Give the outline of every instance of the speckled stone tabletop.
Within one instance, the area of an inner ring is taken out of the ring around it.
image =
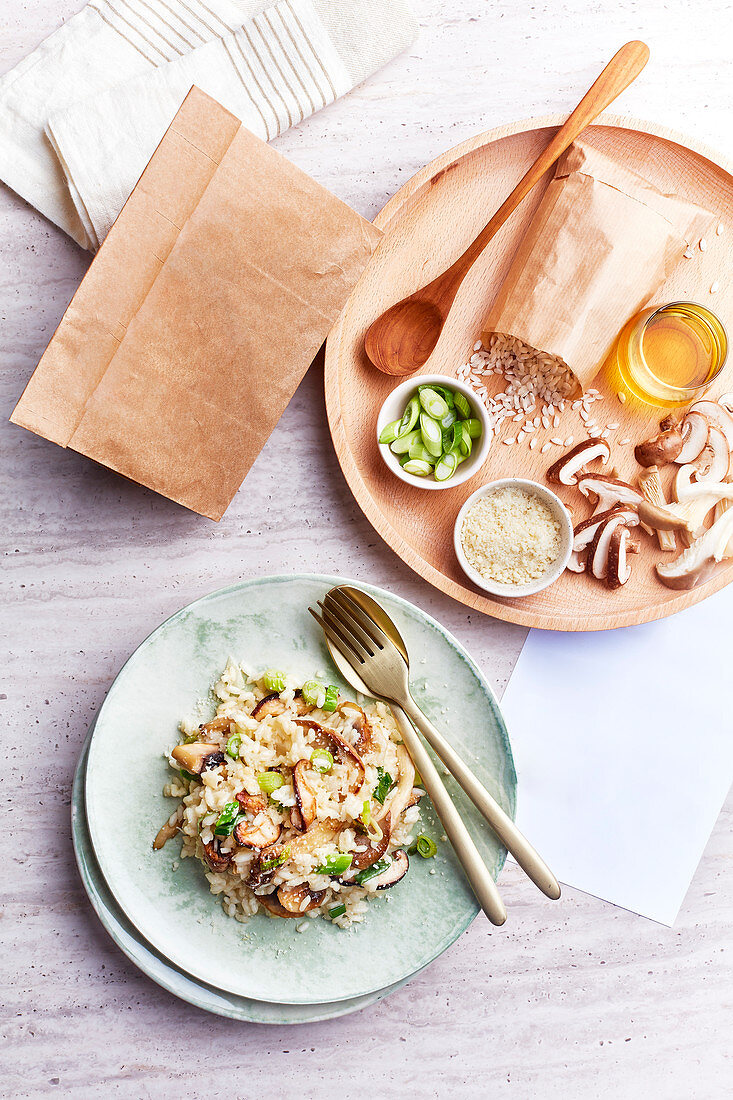
[[[136,970],[110,941],[87,902],[74,864],[69,827],[70,783],[86,730],[124,658],[167,614],[210,590],[256,574],[311,570],[367,579],[420,604],[457,634],[501,694],[524,638],[525,630],[470,613],[417,579],[377,537],[354,504],[334,457],[325,420],[322,367],[313,366],[221,524],[213,524],[5,421],[90,261],[86,254],[0,185],[0,358],[2,365],[2,631],[7,656],[0,697],[3,714],[2,944],[0,963],[3,1000],[0,1096],[141,1097],[406,1097],[643,1098],[714,1100],[731,1095],[733,855],[729,798],[672,931],[570,889],[552,909],[512,865],[500,880],[511,921],[498,933],[480,918],[447,953],[402,990],[356,1017],[279,1029],[210,1017],[164,992]],[[534,0],[413,0],[423,30],[413,49],[356,91],[278,140],[277,148],[369,218],[420,165],[482,128],[570,107],[623,40],[642,36],[651,46],[652,62],[617,108],[696,135],[733,158],[731,50],[733,13],[729,0]],[[0,0],[0,71],[6,71],[81,6],[80,0]]]

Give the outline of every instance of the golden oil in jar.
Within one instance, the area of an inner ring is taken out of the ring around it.
[[[727,355],[727,336],[721,321],[707,308],[696,303],[674,302],[663,306],[648,308],[630,320],[622,331],[617,344],[617,362],[622,378],[633,394],[645,403],[667,408],[683,406],[700,396],[723,369]]]

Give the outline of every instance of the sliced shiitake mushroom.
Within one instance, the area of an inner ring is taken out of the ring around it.
[[[678,464],[682,465],[696,461],[702,453],[707,443],[709,424],[705,416],[700,411],[689,411],[684,418],[681,427],[683,439],[683,445],[675,460]]]
[[[626,526],[620,525],[615,528],[611,535],[608,552],[606,583],[611,590],[615,590],[627,583],[631,575],[631,567],[628,559],[630,532]]]
[[[621,514],[627,527],[638,524],[639,518],[635,508],[617,505],[613,508],[598,512],[588,519],[581,522],[574,528],[573,551],[580,552],[589,546],[598,530],[611,516]]]
[[[257,901],[274,916],[285,918],[294,918],[301,914],[286,909],[279,900],[276,893],[269,894],[256,894]]]
[[[353,716],[353,727],[357,734],[354,747],[358,755],[373,751],[378,747],[374,739],[374,735],[371,724],[363,708],[354,702],[348,700],[338,706],[339,712],[348,719]]]
[[[577,482],[578,488],[584,496],[588,497],[592,495],[596,497],[596,513],[608,510],[617,504],[636,506],[644,498],[640,490],[612,475],[599,473],[581,475]]]
[[[163,848],[167,841],[173,838],[179,830],[181,824],[183,820],[184,810],[182,802],[176,811],[170,817],[161,828],[154,839],[152,846],[154,850],[159,850]]]
[[[232,834],[235,842],[240,846],[258,849],[267,847],[277,842],[282,830],[282,826],[274,821],[267,813],[259,813],[252,822],[240,821],[235,827]]]
[[[253,817],[267,810],[267,801],[260,795],[253,796],[244,790],[235,795],[235,799],[240,805],[243,812],[251,814]]]
[[[312,735],[311,742],[314,747],[335,751],[341,760],[348,759],[356,766],[361,774],[361,778],[358,778],[349,785],[352,793],[359,789],[365,775],[365,765],[358,752],[342,737],[332,729],[310,719],[295,719],[295,724],[310,731]]]
[[[405,875],[409,868],[409,858],[406,852],[402,849],[398,849],[393,853],[390,865],[379,875],[369,881],[369,886],[381,890],[390,888],[399,882]]]
[[[389,845],[391,832],[391,818],[389,812],[380,824],[382,835],[380,840],[375,844],[369,844],[365,849],[353,852],[351,865],[348,871],[339,879],[343,884],[347,884],[352,880],[355,873],[372,865],[384,856]]]
[[[251,717],[259,721],[270,716],[277,716],[285,712],[287,705],[276,691],[263,697],[256,705],[251,713]]]
[[[293,783],[296,800],[296,808],[298,812],[296,818],[299,822],[295,827],[302,831],[310,826],[316,818],[317,810],[317,802],[316,793],[310,785],[306,773],[310,763],[302,758],[296,764],[293,770]],[[291,822],[293,819],[292,808],[291,810]]]
[[[288,840],[291,858],[306,854],[312,854],[328,844],[333,843],[344,826],[336,819],[328,819],[317,820],[301,835]]]
[[[305,882],[297,885],[289,886],[283,885],[278,888],[277,893],[278,900],[291,916],[297,916],[316,908],[321,904],[326,894],[326,890],[312,891]],[[307,904],[303,904],[307,897]]]
[[[221,853],[219,845],[219,839],[215,837],[208,844],[203,844],[204,856],[205,862],[212,872],[222,872],[227,868],[231,860],[231,853]]]
[[[207,770],[225,762],[224,754],[217,745],[204,742],[194,742],[189,744],[176,746],[171,753],[172,758],[185,770],[195,775],[200,775]]]
[[[622,514],[619,512],[611,515],[597,530],[588,550],[588,567],[594,577],[598,579],[606,579],[608,572],[608,561],[610,542],[614,531],[619,527],[624,525],[624,519]]]
[[[208,735],[217,733],[228,732],[233,721],[232,717],[226,716],[219,716],[208,722],[199,726],[199,733],[202,737],[204,741]]]
[[[687,416],[698,415],[704,416],[709,425],[718,427],[725,435],[729,450],[733,450],[733,417],[727,408],[719,401],[704,399],[693,404]]]
[[[610,457],[610,448],[608,442],[604,439],[583,440],[556,461],[547,471],[546,476],[548,481],[568,486],[576,484],[579,474],[588,463],[599,458],[605,463]]]
[[[667,416],[660,423],[660,430],[657,435],[638,444],[635,448],[634,452],[637,462],[644,467],[660,466],[677,460],[683,446],[683,436],[678,423],[674,417]]]

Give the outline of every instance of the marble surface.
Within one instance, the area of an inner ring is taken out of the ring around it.
[[[357,1017],[281,1030],[212,1018],[172,998],[137,972],[105,935],[88,904],[73,862],[68,819],[71,775],[88,725],[128,652],[166,616],[193,598],[244,576],[309,569],[367,578],[421,604],[458,635],[501,693],[523,641],[525,630],[471,613],[418,580],[375,535],[356,507],[336,464],[325,423],[321,366],[313,366],[223,521],[217,526],[5,422],[89,262],[89,258],[9,191],[0,187],[2,623],[7,658],[0,691],[5,765],[0,979],[4,987],[0,1095],[125,1098],[235,1096],[334,1098],[365,1091],[393,1096],[635,1097],[655,1091],[667,1100],[711,1100],[731,1094],[732,798],[726,804],[673,931],[568,889],[552,909],[511,865],[500,879],[511,920],[499,933],[479,919],[451,950],[404,989]],[[729,54],[733,17],[729,0],[593,0],[413,0],[423,31],[413,49],[351,95],[277,141],[278,148],[368,217],[423,163],[480,129],[570,106],[622,40],[642,36],[652,47],[652,63],[618,108],[706,139],[733,158]],[[80,6],[78,0],[0,0],[0,71],[6,71]]]

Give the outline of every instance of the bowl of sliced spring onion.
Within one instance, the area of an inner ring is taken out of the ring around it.
[[[485,408],[465,383],[444,375],[425,375],[404,381],[392,391],[382,406],[377,419],[377,440],[380,453],[386,465],[400,480],[417,487],[434,490],[456,486],[472,477],[485,462],[491,441],[491,429]]]

